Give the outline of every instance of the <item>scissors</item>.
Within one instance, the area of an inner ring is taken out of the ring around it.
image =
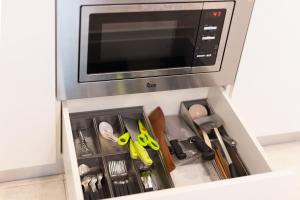
[[[147,146],[148,146],[154,150],[156,150],[156,151],[160,149],[160,147],[157,141],[151,137],[151,136],[143,124],[141,120],[138,120],[138,125],[140,133],[139,135],[143,135],[146,139],[145,143],[147,144],[142,144],[140,145]]]
[[[125,129],[125,133],[120,136],[119,135],[118,141],[117,141],[120,146],[126,145],[129,141],[131,137],[129,132],[128,131],[126,127]],[[139,134],[137,140],[140,144],[140,145],[145,146],[147,146],[147,139],[145,135]]]
[[[123,118],[122,121],[123,121],[126,128],[125,129],[125,133],[118,138],[118,144],[120,145],[124,145],[128,143],[129,142],[130,155],[132,159],[135,159],[140,158],[143,163],[148,166],[152,166],[153,162],[144,146],[148,145],[147,144],[147,139],[144,134],[139,134],[139,130],[138,125],[136,120],[128,118]]]

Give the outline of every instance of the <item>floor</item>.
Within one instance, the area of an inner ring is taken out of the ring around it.
[[[21,181],[9,182],[0,184],[0,199],[11,200],[20,200],[18,199],[27,200],[66,200],[65,189],[63,179],[63,175],[57,175],[59,176],[54,176]],[[295,142],[291,143],[288,143],[266,146],[264,148],[268,157],[272,167],[276,170],[289,169],[293,170],[296,174],[298,180],[300,180],[300,163],[300,159],[295,159],[295,155],[300,155],[300,142]],[[300,188],[300,181],[297,183],[297,187]],[[293,154],[289,153],[293,151]],[[300,200],[300,193],[299,198]]]
[[[0,199],[11,200],[66,200],[65,192],[64,179],[63,175],[59,175],[53,176],[48,177],[38,178],[27,180],[18,181],[3,183],[0,184]]]

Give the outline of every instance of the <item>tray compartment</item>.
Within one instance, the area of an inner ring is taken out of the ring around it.
[[[103,178],[101,180],[101,187],[98,187],[98,182],[96,183],[97,191],[93,193],[91,187],[89,187],[90,191],[88,194],[89,196],[95,199],[100,199],[109,198],[112,196],[111,193],[111,183],[108,176],[107,172],[103,164],[103,159],[100,157],[96,158],[92,158],[82,159],[78,161],[78,167],[82,165],[83,164],[89,167],[90,171],[81,177],[81,182],[85,176],[92,176],[97,177],[98,181],[99,181],[98,177],[97,176],[100,172],[103,176]],[[85,200],[88,200],[87,196],[85,196]]]
[[[165,173],[164,167],[160,156],[157,152],[148,148],[147,149],[149,155],[153,161],[153,165],[149,167],[147,167],[139,160],[134,160],[134,165],[140,179],[140,183],[141,181],[143,186],[144,191],[148,192],[149,191],[153,191],[165,189],[173,187],[173,183],[167,173]],[[150,181],[151,186],[149,185],[147,181]],[[150,178],[147,177],[150,176]]]
[[[148,169],[140,170],[140,166],[144,166],[140,160],[133,160],[135,167],[136,171],[138,172],[138,176],[141,183],[143,183],[141,175],[143,175],[146,173],[150,173],[151,171],[151,177],[156,184],[157,188],[157,190],[165,189],[174,187],[174,185],[171,177],[169,173],[168,173],[160,150],[158,151],[152,150],[150,147],[146,146],[145,148],[147,151],[150,157],[153,161],[153,165]],[[146,116],[144,111],[142,107],[140,107],[135,110],[131,110],[120,114],[129,118],[137,120],[141,120],[150,135],[157,141],[157,140],[154,134],[148,118]],[[152,189],[148,189],[144,187],[144,184],[142,184],[145,191],[152,191]]]
[[[100,147],[97,138],[97,134],[94,128],[94,126],[92,118],[87,114],[73,114],[71,117],[71,125],[72,129],[73,137],[76,153],[78,159],[82,159],[84,158],[98,156],[100,153]],[[86,142],[87,149],[88,148],[91,152],[91,154],[86,154],[86,151],[81,151],[84,147],[81,142],[79,134],[79,130],[80,130]]]
[[[250,175],[249,171],[247,167],[239,155],[237,148],[230,145],[224,141],[225,145],[234,165],[235,165],[238,171],[240,176],[243,176]],[[212,115],[216,113],[215,112],[211,105],[210,105],[206,99],[200,99],[198,100],[186,101],[182,102],[182,105],[186,107],[187,111],[192,105],[197,104],[199,104],[204,105],[208,112],[208,115]],[[218,151],[222,153],[222,161],[223,159],[226,164],[227,162],[224,155],[224,153],[220,145],[213,130],[209,130],[211,131],[208,131],[208,135],[211,140],[213,145]],[[226,131],[223,125],[218,128],[218,129],[221,135],[230,137],[228,133]],[[225,166],[224,168],[226,171],[228,170]]]
[[[126,154],[121,154],[105,156],[104,159],[106,170],[108,173],[109,178],[111,182],[113,194],[115,197],[128,195],[130,194],[134,194],[143,192],[143,190],[140,183],[135,170],[129,153],[124,153]],[[124,169],[124,164],[126,167],[126,169]]]
[[[117,143],[107,139],[102,136],[99,129],[99,124],[102,122],[106,122],[110,124],[112,126],[114,135],[116,137],[118,137],[124,133],[124,130],[120,122],[119,115],[114,114],[112,115],[97,115],[93,117],[94,125],[95,128],[98,136],[98,140],[100,144],[101,150],[101,154],[104,155],[122,154],[123,153],[129,152],[128,147],[127,145],[123,146],[118,145]],[[101,114],[101,112],[98,113]]]

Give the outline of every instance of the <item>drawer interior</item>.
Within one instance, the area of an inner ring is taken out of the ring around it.
[[[129,116],[135,119],[141,119],[150,133],[155,138],[152,127],[147,117],[154,108],[153,103],[147,105],[147,101],[142,101],[139,103],[135,101],[135,105],[142,105],[137,107],[125,107],[132,105],[124,103],[123,108],[113,104],[105,103],[93,107],[85,106],[89,109],[84,110],[85,102],[82,102],[81,109],[76,109],[78,102],[68,102],[68,107],[72,113],[68,113],[72,133],[72,137],[76,152],[77,165],[74,168],[73,175],[80,164],[84,164],[85,161],[92,166],[96,163],[100,164],[99,169],[106,175],[106,179],[105,198],[117,197],[119,193],[115,190],[114,181],[109,171],[109,161],[125,161],[126,166],[128,173],[124,179],[116,181],[126,181],[128,177],[129,183],[134,185],[134,193],[144,193],[148,191],[143,182],[142,177],[148,172],[142,168],[140,160],[134,160],[130,158],[130,151],[128,145],[121,146],[102,137],[99,131],[99,122],[106,121],[112,125],[115,136],[118,137],[124,133],[124,124],[120,120],[120,116]],[[238,180],[242,180],[263,173],[267,173],[271,171],[260,146],[252,136],[247,131],[230,102],[220,89],[211,89],[204,95],[197,95],[183,96],[173,95],[177,97],[171,104],[169,100],[165,103],[160,96],[155,97],[156,106],[161,106],[166,113],[166,118],[170,116],[180,116],[179,108],[182,101],[187,108],[196,103],[200,103],[206,107],[210,114],[217,114],[223,119],[223,123],[219,130],[222,135],[227,135],[238,143],[235,148],[230,148],[229,144],[225,144],[237,167],[245,171]],[[161,195],[166,194],[161,192],[168,188],[176,187],[178,189],[197,185],[198,189],[193,187],[196,191],[207,183],[220,179],[211,174],[212,164],[209,162],[204,162],[200,157],[187,164],[180,164],[180,160],[176,160],[176,156],[173,155],[174,160],[177,165],[175,170],[170,173],[167,170],[161,153],[147,148],[148,153],[154,161],[153,167],[151,169],[151,174],[158,185],[159,191],[151,192],[152,196],[158,195],[156,199]],[[86,157],[78,156],[78,129],[82,128],[86,131],[86,137],[90,137],[89,143],[94,152],[92,156]],[[213,145],[220,149],[216,136],[212,133],[208,133]],[[183,148],[194,148],[183,142],[182,143]],[[228,184],[234,179],[229,179],[221,183]],[[140,194],[142,199],[148,197]],[[78,190],[79,181],[76,181]],[[111,102],[119,102],[117,99]],[[167,108],[177,108],[172,110]],[[101,103],[99,99],[96,102]],[[115,109],[106,109],[110,107]],[[81,176],[80,181],[83,181]]]

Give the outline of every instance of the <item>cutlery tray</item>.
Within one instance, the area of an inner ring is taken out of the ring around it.
[[[86,158],[80,159],[78,160],[78,164],[79,166],[83,164],[87,165],[88,166],[91,168],[91,171],[86,174],[85,176],[96,176],[100,173],[101,173],[103,177],[101,180],[101,182],[102,188],[97,188],[97,191],[93,195],[91,191],[91,195],[94,200],[95,199],[102,199],[111,197],[111,193],[110,191],[112,190],[110,181],[107,177],[107,171],[105,170],[104,163],[104,159],[100,157],[95,157],[91,158]],[[91,185],[90,187],[89,185],[89,190],[92,191]],[[82,176],[81,181],[83,178]]]
[[[155,151],[147,147],[145,147],[149,155],[153,161],[153,165],[150,167],[145,167],[141,161],[131,159],[129,151],[129,145],[120,146],[117,143],[104,138],[99,131],[99,122],[107,122],[112,126],[114,135],[116,138],[125,133],[125,127],[121,120],[121,116],[129,117],[137,120],[140,119],[149,133],[154,138],[151,127],[142,107],[133,107],[129,108],[113,109],[88,112],[75,113],[70,115],[71,124],[74,143],[77,157],[78,167],[83,164],[87,165],[92,170],[81,177],[81,181],[84,176],[90,176],[99,174],[100,172],[104,175],[101,181],[102,187],[101,189],[97,188],[97,193],[96,198],[91,195],[90,199],[99,199],[115,197],[138,193],[164,189],[174,187],[172,179],[168,171],[167,171],[160,151]],[[86,155],[82,153],[83,144],[78,133],[81,129],[87,148],[93,153]],[[149,184],[145,184],[145,174],[148,178],[148,174],[151,174],[152,181],[153,185],[149,189]],[[119,169],[123,167],[126,166],[126,173],[123,173],[115,175],[114,169]],[[86,195],[84,199],[88,199]]]
[[[77,158],[81,158],[95,156],[99,155],[101,150],[100,145],[97,141],[97,134],[94,125],[93,119],[88,116],[84,114],[77,114],[72,118],[71,122],[74,144],[77,157]],[[80,152],[81,147],[79,133],[80,129],[82,133],[85,138],[88,148],[92,151],[92,155],[88,155],[86,156]]]

